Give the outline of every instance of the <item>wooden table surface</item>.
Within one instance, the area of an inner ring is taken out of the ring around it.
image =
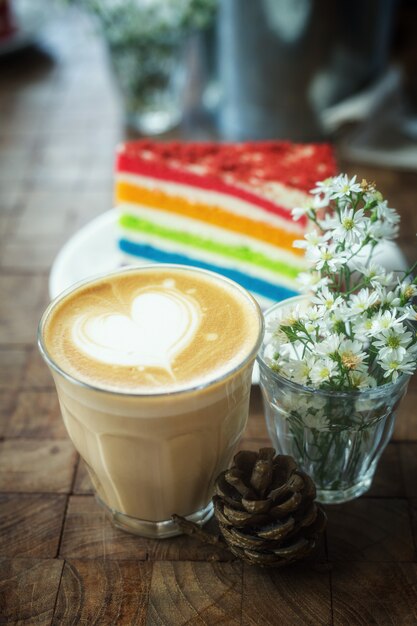
[[[66,435],[51,378],[35,347],[36,324],[49,299],[47,284],[50,265],[61,246],[77,229],[112,206],[112,163],[115,144],[122,135],[119,105],[104,51],[88,21],[72,17],[45,33],[55,58],[32,51],[0,60],[0,577],[0,624],[138,624],[159,625],[208,624],[402,624],[417,624],[417,385],[415,379],[400,411],[393,439],[386,449],[370,493],[354,502],[328,508],[328,531],[314,559],[284,570],[263,571],[226,558],[216,562],[213,550],[184,537],[161,541],[139,538],[114,529],[95,502],[84,467]],[[417,175],[344,164],[350,171],[375,180],[402,216],[401,247],[414,258],[417,226]],[[254,389],[249,422],[241,447],[255,449],[268,444],[258,389]]]

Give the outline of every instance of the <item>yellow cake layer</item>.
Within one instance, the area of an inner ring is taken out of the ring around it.
[[[279,247],[290,250],[294,255],[304,256],[304,251],[293,247],[293,243],[296,238],[292,233],[271,225],[229,212],[220,207],[200,202],[196,203],[180,196],[169,195],[157,189],[149,189],[123,181],[118,181],[116,185],[116,202],[129,202],[135,204],[142,204],[156,210],[161,210],[211,224],[222,228],[249,236]]]

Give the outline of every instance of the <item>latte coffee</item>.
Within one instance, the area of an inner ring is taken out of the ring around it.
[[[210,517],[213,486],[216,476],[228,466],[247,419],[252,367],[261,339],[262,323],[259,308],[251,296],[236,284],[213,273],[179,266],[159,265],[126,269],[79,285],[65,293],[50,305],[41,321],[39,335],[40,349],[50,368],[56,384],[63,418],[72,441],[86,463],[99,500],[117,526],[146,536],[161,537],[177,534],[178,530],[170,518],[175,513],[203,523]]]

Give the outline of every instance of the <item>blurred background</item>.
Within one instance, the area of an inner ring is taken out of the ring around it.
[[[122,138],[142,136],[196,140],[287,139],[297,141],[331,141],[336,148],[341,168],[375,179],[375,167],[386,168],[376,181],[386,194],[394,193],[394,204],[408,216],[401,243],[410,258],[415,259],[417,150],[417,0],[150,0],[0,0],[0,266],[46,271],[65,240],[80,227],[112,205],[114,147]]]
[[[19,105],[26,99],[30,107],[28,83],[32,85],[31,93],[50,90],[56,100],[64,90],[78,93],[67,112],[70,119],[88,104],[97,125],[117,119],[131,132],[157,136],[176,130],[191,137],[206,136],[229,140],[281,138],[303,141],[347,138],[342,147],[359,159],[405,166],[416,167],[417,112],[417,4],[415,0],[226,0],[35,0],[0,0],[0,70],[3,125],[8,115],[13,118],[15,98],[8,102],[7,94],[10,78],[21,82]]]

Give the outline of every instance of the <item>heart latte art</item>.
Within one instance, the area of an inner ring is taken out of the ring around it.
[[[76,319],[72,331],[72,337],[75,345],[90,357],[104,363],[124,366],[157,367],[171,371],[173,361],[191,342],[200,324],[201,318],[201,310],[197,302],[174,288],[159,291],[154,288],[145,288],[132,300],[130,315],[122,314],[115,310],[96,315],[83,314]]]
[[[82,285],[60,299],[46,319],[44,331],[46,347],[51,356],[63,371],[80,381],[111,391],[156,394],[198,387],[225,375],[244,361],[253,351],[260,333],[260,312],[253,299],[233,284],[214,275],[196,270],[160,265],[126,270]]]

